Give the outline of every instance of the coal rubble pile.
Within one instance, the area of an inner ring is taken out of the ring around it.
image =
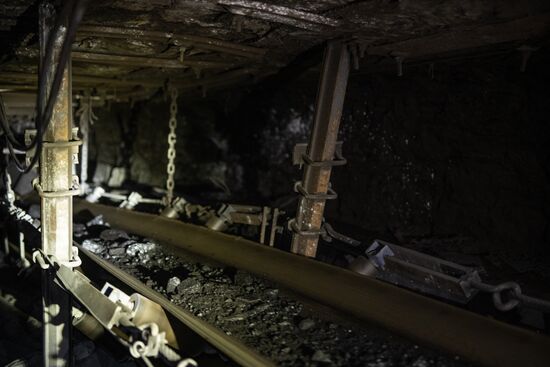
[[[308,311],[303,304],[284,295],[274,284],[245,272],[224,266],[209,264],[190,257],[174,256],[153,241],[111,228],[99,216],[84,223],[75,224],[75,238],[84,248],[109,261],[134,276],[178,305],[202,319],[217,326],[227,334],[235,337],[281,366],[366,366],[375,367],[398,366],[463,366],[468,365],[456,357],[442,355],[404,340],[375,328],[367,328],[340,322],[325,320]]]

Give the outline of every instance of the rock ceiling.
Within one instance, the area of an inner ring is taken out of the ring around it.
[[[95,0],[90,3],[73,47],[73,84],[76,91],[91,91],[97,95],[125,99],[147,94],[164,86],[167,81],[190,93],[205,93],[212,90],[254,82],[279,70],[306,51],[329,39],[350,40],[358,45],[355,63],[357,67],[367,69],[382,62],[392,62],[397,57],[407,62],[496,49],[517,50],[520,46],[541,47],[547,44],[550,19],[550,3],[543,0],[524,1],[506,0],[479,1],[471,0],[328,0],[316,1],[266,0],[260,1],[232,0]],[[37,2],[22,0],[3,0],[0,6],[0,40],[3,52],[0,58],[0,90],[33,92],[36,83],[37,47]]]

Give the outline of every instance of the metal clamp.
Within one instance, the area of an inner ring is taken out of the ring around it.
[[[308,145],[307,143],[300,143],[295,145],[292,156],[293,164],[302,167],[304,164],[309,166],[316,167],[324,167],[341,166],[347,164],[347,160],[343,157],[342,152],[342,142],[338,141],[335,145],[335,149],[334,154],[335,159],[330,159],[322,161],[315,161],[309,157],[307,153]]]
[[[131,192],[125,200],[120,203],[119,208],[121,208],[131,210],[133,209],[142,201],[143,197],[137,192]]]
[[[43,142],[42,145],[45,148],[60,148],[58,149],[73,147],[82,145],[82,141],[80,140],[70,140],[70,141],[50,142]]]
[[[305,198],[307,199],[316,200],[332,200],[337,199],[338,195],[330,186],[327,190],[327,193],[320,193],[314,194],[307,192],[303,186],[301,181],[297,181],[294,186],[294,191],[297,192]]]
[[[64,190],[54,191],[44,191],[37,179],[35,179],[33,183],[33,187],[35,188],[38,193],[40,197],[47,198],[55,198],[71,196],[77,196],[81,194],[81,190],[77,188],[75,189]]]
[[[484,292],[491,293],[494,305],[497,309],[504,312],[509,311],[517,307],[521,303],[519,299],[522,293],[521,287],[515,282],[506,282],[495,286],[484,283],[476,280],[469,281],[470,286]],[[505,302],[503,302],[502,296],[504,292],[510,292],[510,298]]]
[[[159,332],[159,328],[157,324],[153,323],[148,324],[137,327],[142,330],[141,335],[144,341],[138,340],[130,344],[129,349],[130,353],[134,358],[153,357],[157,357],[161,348],[161,346],[167,343],[165,336],[165,332]]]
[[[335,155],[337,155],[337,159],[324,161],[313,161],[308,155],[304,154],[302,154],[302,159],[306,165],[314,167],[323,167],[342,166],[346,164],[347,164],[347,160],[338,154]]]
[[[296,223],[296,221],[293,217],[293,219],[289,220],[287,224],[288,225],[288,229],[295,233],[296,234],[304,236],[316,236],[323,235],[327,232],[322,228],[318,230],[301,230]]]
[[[49,256],[44,253],[42,249],[35,249],[32,255],[32,259],[34,263],[38,263],[41,269],[47,270],[56,263],[72,269],[81,266],[82,262],[81,258],[79,256],[78,247],[72,247],[72,259],[67,261],[60,261],[53,255]]]
[[[81,258],[79,256],[79,251],[77,247],[73,246],[72,249],[72,259],[68,261],[60,261],[56,259],[53,257],[56,261],[58,263],[66,267],[71,268],[76,268],[80,266],[81,266],[82,262]]]
[[[38,263],[39,265],[42,270],[47,270],[50,268],[50,264],[46,263],[45,258],[47,258],[47,256],[43,253],[41,249],[37,249],[33,251],[32,255],[32,259],[34,263]]]

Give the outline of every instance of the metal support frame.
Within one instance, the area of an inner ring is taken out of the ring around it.
[[[89,191],[89,187],[87,183],[88,179],[88,172],[89,138],[91,126],[94,120],[98,118],[93,114],[93,99],[89,91],[86,92],[81,100],[80,109],[75,113],[80,114],[79,123],[80,132],[82,137],[82,144],[80,158],[80,179],[81,193],[86,195]]]
[[[44,134],[44,144],[40,158],[39,186],[46,195],[41,195],[42,241],[42,251],[49,256],[53,256],[60,262],[69,263],[73,257],[72,234],[72,217],[73,211],[71,190],[73,185],[73,147],[69,142],[73,140],[71,97],[71,69],[69,63],[65,69],[58,96],[55,103],[50,123]],[[44,271],[42,278],[44,365],[58,367],[71,365],[72,354],[71,337],[71,322],[72,298],[54,281],[55,277],[52,272]],[[39,34],[41,59],[45,56],[47,40],[55,21],[55,9],[51,3],[45,2],[39,6]],[[54,40],[53,65],[58,61],[64,35],[62,30],[59,35],[60,40]],[[54,66],[47,77],[48,90],[53,80]],[[63,25],[67,26],[68,18]]]
[[[327,45],[324,58],[323,67],[317,98],[316,108],[313,128],[305,157],[307,157],[303,178],[299,186],[302,196],[300,200],[296,216],[295,223],[297,230],[293,235],[291,252],[315,258],[318,241],[323,219],[323,214],[326,200],[337,197],[330,188],[330,179],[332,164],[307,164],[307,162],[332,162],[335,154],[336,144],[350,67],[350,56],[346,44],[341,41],[330,41]]]

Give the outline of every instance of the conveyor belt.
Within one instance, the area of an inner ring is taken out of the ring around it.
[[[74,246],[78,246],[84,261],[92,261],[100,267],[129,287],[135,292],[140,294],[159,304],[163,309],[197,334],[229,358],[240,365],[248,367],[266,367],[275,366],[272,362],[266,359],[255,351],[249,348],[233,337],[227,335],[219,329],[199,319],[171,302],[162,295],[147,286],[137,279],[108,262],[85,250],[76,242]]]
[[[97,215],[101,214],[115,227],[137,234],[155,239],[177,251],[190,252],[264,277],[314,300],[344,312],[351,316],[376,323],[388,329],[425,344],[435,346],[487,366],[517,366],[522,365],[546,367],[550,365],[550,337],[536,333],[466,311],[456,307],[338,268],[309,259],[280,251],[237,237],[211,231],[204,228],[148,214],[127,211],[100,205],[80,202],[74,207],[78,210],[87,208]]]

